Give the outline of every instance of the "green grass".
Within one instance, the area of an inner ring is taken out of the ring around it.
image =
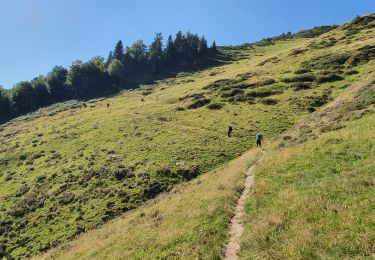
[[[374,246],[375,242],[375,188],[375,148],[374,137],[375,116],[373,106],[360,109],[367,112],[362,118],[341,122],[344,128],[334,131],[319,133],[313,138],[302,144],[287,146],[287,148],[270,150],[267,155],[257,167],[255,185],[246,205],[246,215],[245,230],[242,240],[241,259],[346,259],[371,257],[375,256]],[[374,85],[364,86],[351,102],[346,103],[338,102],[334,109],[327,109],[323,116],[329,117],[341,113],[345,115],[356,110],[350,105],[358,104],[359,101],[364,102],[370,97],[364,90],[368,88],[370,93],[374,92]],[[315,127],[319,125],[315,121],[325,124],[322,118],[311,118],[306,120],[305,125],[312,126],[312,132],[317,133]]]
[[[275,45],[246,50],[225,49],[224,52],[235,57],[232,62],[204,70],[180,74],[175,78],[161,80],[137,90],[122,93],[110,98],[95,100],[86,103],[86,107],[77,102],[56,105],[15,121],[0,128],[0,232],[0,251],[2,255],[18,258],[34,255],[56,246],[83,232],[88,231],[132,209],[137,208],[160,193],[171,190],[175,186],[221,166],[253,147],[255,132],[261,132],[267,141],[289,129],[294,123],[342,93],[353,83],[373,73],[374,60],[365,60],[353,68],[347,65],[334,71],[344,79],[325,83],[313,81],[311,89],[295,91],[293,85],[281,79],[295,77],[295,72],[311,61],[316,65],[311,68],[311,73],[318,77],[322,71],[321,65],[328,66],[320,58],[343,52],[355,54],[358,48],[374,42],[372,29],[362,29],[348,42],[343,28],[338,28],[316,39],[294,39],[286,41],[277,41]],[[333,46],[322,48],[310,48],[311,41],[320,41],[326,37],[333,37],[337,40]],[[222,242],[226,222],[217,222],[222,224],[220,235],[214,234],[212,240]],[[230,123],[234,128],[234,137],[228,138],[225,132]],[[208,105],[218,103],[224,105],[219,109],[210,109]],[[307,49],[302,53],[296,54],[295,49]],[[345,73],[355,68],[357,74]],[[175,241],[175,250],[180,243]],[[204,106],[196,109],[198,103]]]
[[[227,238],[227,229],[235,202],[242,188],[246,170],[258,155],[256,151],[250,151],[233,161],[216,170],[201,176],[190,182],[178,186],[168,194],[164,194],[156,199],[149,202],[135,210],[129,212],[118,218],[103,225],[99,228],[82,235],[77,239],[63,245],[44,254],[37,256],[36,259],[162,259],[220,259],[223,255],[223,245]]]

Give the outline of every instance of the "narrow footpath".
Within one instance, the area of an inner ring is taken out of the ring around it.
[[[245,208],[244,210],[246,200],[249,194],[249,192],[253,184],[254,177],[254,173],[256,168],[256,164],[260,161],[258,159],[247,171],[243,190],[241,195],[236,205],[229,229],[229,240],[226,246],[225,253],[225,260],[234,260],[238,258],[238,254],[240,249],[240,238],[243,232],[243,223],[245,215]]]

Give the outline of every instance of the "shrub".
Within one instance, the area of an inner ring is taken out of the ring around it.
[[[29,190],[30,189],[28,185],[26,184],[22,185],[16,192],[16,195],[14,196],[19,197],[27,193]]]
[[[295,72],[295,74],[302,74],[309,73],[312,71],[310,69],[304,68],[299,68],[301,69],[297,69]]]
[[[350,71],[346,71],[345,74],[346,75],[352,75],[360,73],[356,70],[348,70]]]
[[[290,53],[290,55],[294,56],[300,54],[301,54],[307,51],[309,49],[298,48],[297,49],[293,49]]]
[[[246,99],[259,98],[266,97],[274,95],[281,94],[284,92],[280,90],[261,90],[259,91],[253,91],[246,94],[246,95],[248,98]]]
[[[276,105],[278,102],[278,100],[269,98],[264,98],[266,99],[261,99],[260,102],[261,103],[265,105]]]
[[[336,74],[329,74],[327,75],[322,75],[320,76],[316,79],[317,83],[321,83],[332,82],[342,80],[344,79],[340,76]]]
[[[310,89],[311,89],[312,85],[311,87],[311,84],[303,82],[295,82],[291,84],[290,87],[295,91]]]
[[[314,74],[308,73],[304,73],[306,74],[297,75],[293,77],[290,78],[286,78],[282,79],[282,81],[287,83],[296,82],[313,82],[315,79],[316,78]]]
[[[190,180],[198,176],[200,171],[198,166],[196,166],[190,169],[178,169],[177,171],[178,175],[182,176],[185,180]]]
[[[211,103],[213,104],[209,104],[207,107],[208,109],[213,110],[218,110],[220,109],[225,105],[221,103]]]
[[[345,126],[341,124],[335,123],[333,124],[331,124],[321,127],[320,132],[324,133],[327,132],[334,131],[344,128]]]
[[[201,98],[203,99],[199,99],[194,102],[187,107],[189,109],[196,109],[204,106],[210,103],[211,101],[210,99],[206,98]]]
[[[113,171],[113,177],[117,180],[119,181],[125,179],[123,178],[128,178],[134,176],[134,174],[128,169],[122,168],[118,168]]]
[[[242,81],[241,79],[219,79],[221,80],[217,80],[212,83],[211,83],[208,85],[203,87],[203,89],[216,89],[224,86],[231,85],[238,83]]]
[[[74,201],[75,201],[75,196],[74,194],[69,192],[66,192],[62,194],[59,199],[59,203],[62,205],[66,205]]]
[[[265,79],[255,84],[258,86],[265,86],[274,84],[276,81],[273,79]]]
[[[349,53],[339,53],[335,54],[330,54],[322,56],[316,57],[308,61],[303,61],[302,66],[306,68],[325,69],[333,69],[342,68],[342,64],[343,66],[348,60],[351,56],[351,54]]]
[[[229,89],[231,90],[221,91],[220,93],[221,97],[225,98],[230,97],[232,97],[239,94],[243,94],[244,92],[243,90],[239,89]]]

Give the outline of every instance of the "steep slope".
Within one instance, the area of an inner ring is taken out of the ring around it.
[[[264,259],[287,258],[309,259],[324,258],[362,258],[375,256],[375,213],[374,209],[375,201],[375,144],[374,140],[375,114],[375,79],[373,75],[368,79],[354,85],[351,91],[325,109],[313,114],[301,122],[298,127],[284,134],[283,139],[273,146],[269,147],[269,152],[261,163],[257,165],[255,184],[246,206],[247,214],[241,252],[242,259]]]
[[[157,82],[153,85],[103,100],[95,100],[67,111],[37,118],[18,121],[3,127],[0,136],[2,147],[0,155],[1,237],[1,255],[19,257],[32,255],[45,250],[133,208],[182,182],[193,178],[231,160],[253,146],[252,142],[255,132],[262,132],[267,140],[278,135],[294,124],[297,120],[319,108],[344,91],[351,84],[372,73],[373,60],[374,32],[370,18],[331,31],[317,38],[311,39],[298,38],[278,41],[273,45],[251,49],[226,49],[227,53],[236,57],[237,61],[202,71],[182,74],[178,77]],[[212,240],[219,244],[223,242],[223,231],[227,226],[231,211],[225,211],[220,232],[204,233],[205,238],[212,236]],[[225,132],[228,123],[236,129],[232,138],[226,137]],[[168,238],[166,243],[176,243],[174,250],[178,249],[179,239],[172,242]],[[227,203],[233,205],[233,199]]]
[[[243,183],[244,173],[249,166],[257,157],[257,151],[252,150],[219,169],[201,176],[188,183],[179,185],[169,193],[165,194],[126,214],[121,217],[107,223],[98,229],[89,232],[80,236],[75,240],[50,251],[44,255],[40,255],[35,259],[166,259],[196,259],[200,258],[217,259],[222,256],[222,247],[227,237],[226,230],[235,200],[241,189]]]

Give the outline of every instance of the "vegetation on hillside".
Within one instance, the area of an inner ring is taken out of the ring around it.
[[[232,213],[236,198],[242,189],[244,174],[247,169],[260,155],[256,151],[250,151],[224,166],[207,174],[201,176],[190,182],[176,186],[171,192],[164,194],[122,217],[109,222],[99,228],[81,236],[76,240],[36,257],[36,259],[116,259],[158,259],[162,258],[173,259],[220,259],[223,255],[223,246],[227,237],[227,229]]]
[[[17,83],[11,90],[5,91],[0,85],[0,123],[12,118],[58,102],[73,99],[85,99],[117,92],[122,89],[135,87],[131,82],[147,82],[160,73],[171,70],[175,71],[179,68],[197,67],[211,63],[209,57],[217,54],[216,43],[208,48],[206,39],[195,34],[178,32],[174,39],[170,35],[164,48],[162,35],[158,32],[148,48],[141,39],[125,49],[120,39],[106,60],[101,57],[95,57],[85,63],[79,60],[72,63],[69,70],[60,66],[56,66],[45,76],[39,76],[30,81],[24,81]]]
[[[255,185],[246,207],[247,219],[243,238],[241,255],[243,259],[264,259],[287,258],[310,259],[323,258],[365,258],[374,256],[375,232],[374,234],[375,220],[374,206],[375,164],[374,133],[373,129],[375,120],[375,87],[373,79],[362,82],[346,100],[340,100],[322,111],[318,111],[299,124],[294,131],[287,132],[277,144],[270,147],[269,153],[258,166]]]
[[[355,82],[363,79],[364,75],[371,74],[374,63],[373,30],[361,23],[355,25],[359,32],[348,36],[345,25],[313,39],[298,38],[276,41],[276,44],[251,48],[222,49],[225,55],[231,55],[235,61],[221,66],[213,67],[191,73],[179,73],[176,77],[155,81],[153,85],[142,85],[138,90],[126,91],[109,98],[86,101],[71,101],[42,109],[35,113],[8,123],[0,128],[0,214],[1,230],[0,234],[1,254],[8,257],[22,258],[39,253],[66,241],[144,203],[162,192],[170,190],[181,182],[188,181],[235,158],[253,146],[253,140],[256,132],[261,132],[267,141],[290,128],[295,122],[326,105]],[[206,241],[208,236],[212,235],[212,241],[223,241],[228,218],[227,210],[219,227],[212,233],[204,233],[201,241]],[[73,72],[60,68],[53,78],[58,79],[65,74],[70,77],[80,70],[75,68]],[[166,243],[176,250],[181,240],[173,240],[173,236]],[[224,134],[229,124],[234,127],[233,137],[229,138]],[[111,59],[111,70],[120,67],[121,60]],[[24,84],[23,88],[30,90],[30,84]],[[296,143],[304,141],[297,137]]]

